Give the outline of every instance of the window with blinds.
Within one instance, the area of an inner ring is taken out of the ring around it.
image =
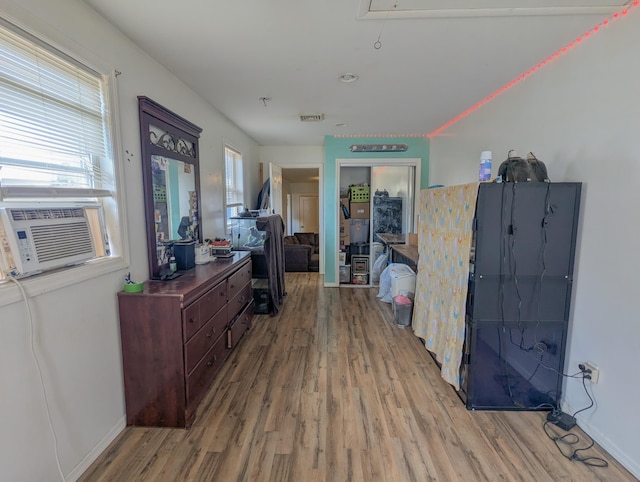
[[[0,19],[0,202],[16,198],[93,198],[114,195],[113,167],[106,96],[107,83],[104,77],[26,32]]]
[[[225,199],[226,215],[227,233],[231,233],[231,224],[230,219],[244,210],[243,166],[242,154],[237,151],[225,145]]]
[[[32,34],[0,18],[0,210],[13,213],[17,209],[44,208],[32,212],[49,212],[48,208],[80,207],[87,217],[91,241],[91,253],[82,257],[82,261],[108,257],[117,257],[122,240],[118,237],[121,218],[119,213],[115,179],[117,166],[112,152],[111,115],[109,108],[110,77],[99,73]],[[0,281],[10,275],[34,274],[63,266],[74,265],[81,260],[64,260],[47,265],[40,254],[32,259],[29,249],[36,251],[40,224],[47,223],[47,229],[59,229],[47,246],[60,252],[78,254],[78,237],[67,224],[58,226],[53,220],[39,218],[24,225],[17,226],[0,217]],[[114,233],[115,251],[110,248],[108,231]],[[39,264],[26,269],[28,262]],[[20,248],[14,239],[20,239]],[[60,273],[58,279],[63,279],[65,275]]]

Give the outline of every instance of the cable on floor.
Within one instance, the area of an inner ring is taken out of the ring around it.
[[[594,456],[584,456],[579,454],[592,448],[595,444],[594,440],[585,433],[585,435],[589,440],[587,447],[574,448],[580,441],[579,436],[572,432],[562,435],[551,427],[552,422],[546,420],[543,424],[543,429],[548,438],[553,441],[558,450],[562,456],[569,460],[584,463],[585,465],[604,468],[609,466],[608,462],[603,458]],[[590,404],[583,408],[574,412],[573,417],[576,415],[593,407],[594,403],[594,399],[589,393],[586,384],[584,376],[582,376],[582,383],[588,398],[590,399]],[[570,454],[564,447],[568,447]]]

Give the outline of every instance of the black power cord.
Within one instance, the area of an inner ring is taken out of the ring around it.
[[[562,456],[569,460],[584,463],[585,465],[604,468],[609,466],[608,462],[601,457],[580,455],[581,453],[591,449],[595,444],[594,440],[585,433],[584,433],[589,441],[586,447],[574,448],[580,441],[580,437],[576,433],[570,432],[563,434],[552,428],[553,423],[546,420],[543,424],[543,429],[548,438],[553,441],[558,450]],[[594,401],[587,388],[585,380],[589,379],[582,370],[582,383],[586,394],[590,401],[589,405],[573,413],[574,420],[576,415],[593,407]],[[558,414],[561,412],[557,410]]]
[[[517,262],[517,250],[522,247],[517,242],[520,200],[518,195],[519,183],[503,183],[501,192],[498,299],[499,311],[502,323],[496,329],[498,358],[500,362],[500,377],[502,387],[514,406],[522,406],[515,398],[515,380],[510,372],[508,363],[503,353],[512,345],[537,363],[525,381],[531,382],[542,369],[566,378],[585,378],[590,379],[590,375],[583,370],[573,374],[564,373],[562,367],[550,365],[554,362],[545,357],[555,357],[557,348],[552,349],[548,342],[540,338],[539,334],[542,324],[542,287],[547,271],[547,263],[548,229],[551,217],[555,214],[557,209],[552,203],[551,184],[547,182],[544,194],[544,203],[540,221],[540,247],[538,255],[538,271],[533,289],[533,297],[532,302],[535,308],[535,323],[522,323],[523,298],[519,284],[519,276]],[[506,322],[506,283],[512,283],[515,291],[516,311],[515,326],[509,329]],[[555,401],[551,403],[547,402],[538,405],[533,409],[551,408],[554,413],[562,413],[557,406],[559,398],[558,390],[549,390],[546,395],[554,394]],[[532,335],[533,340],[527,341],[527,332]]]

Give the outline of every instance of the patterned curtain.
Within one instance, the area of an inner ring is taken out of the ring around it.
[[[434,354],[441,365],[442,378],[459,390],[459,372],[465,333],[465,307],[468,283],[470,250],[473,232],[472,228],[479,182],[463,185],[421,190],[419,222],[419,258],[413,318],[413,330],[416,335],[425,340],[425,347]]]

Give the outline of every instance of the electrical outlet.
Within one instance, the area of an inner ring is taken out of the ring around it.
[[[579,369],[581,370],[583,374],[586,378],[590,379],[591,383],[597,384],[599,380],[599,368],[594,364],[590,362],[583,362],[578,365]]]

